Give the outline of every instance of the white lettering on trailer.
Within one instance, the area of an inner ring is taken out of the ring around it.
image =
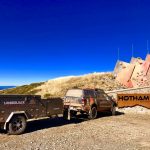
[[[4,105],[13,105],[18,104],[16,105],[21,104],[25,104],[25,102],[23,101],[4,101]]]

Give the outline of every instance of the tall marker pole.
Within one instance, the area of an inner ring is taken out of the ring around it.
[[[147,52],[149,55],[149,41],[147,39]]]
[[[134,48],[132,43],[132,58],[134,55]]]
[[[120,60],[120,49],[118,47],[118,60]]]

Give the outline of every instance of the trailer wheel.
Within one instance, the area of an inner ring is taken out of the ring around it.
[[[21,134],[25,131],[26,127],[27,124],[26,119],[24,116],[18,115],[17,115],[13,116],[13,117],[9,123],[8,126],[8,134],[13,135],[17,135]]]
[[[97,108],[94,106],[90,109],[89,113],[89,117],[87,118],[92,119],[98,118],[97,117]]]

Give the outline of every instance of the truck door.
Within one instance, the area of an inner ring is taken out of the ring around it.
[[[104,93],[99,93],[98,92],[97,97],[98,111],[105,111],[109,109],[110,107],[110,103],[109,103],[107,95]]]
[[[106,110],[110,110],[112,104],[109,96],[105,93],[104,92],[104,96],[105,100],[104,98],[105,102],[105,108]]]
[[[94,97],[95,99],[94,92],[90,90],[84,90],[84,96],[86,99],[90,104],[91,106],[94,102],[95,100]]]

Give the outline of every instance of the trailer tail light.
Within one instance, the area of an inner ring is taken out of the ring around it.
[[[85,105],[87,104],[87,100],[84,98],[82,98],[82,104]]]

